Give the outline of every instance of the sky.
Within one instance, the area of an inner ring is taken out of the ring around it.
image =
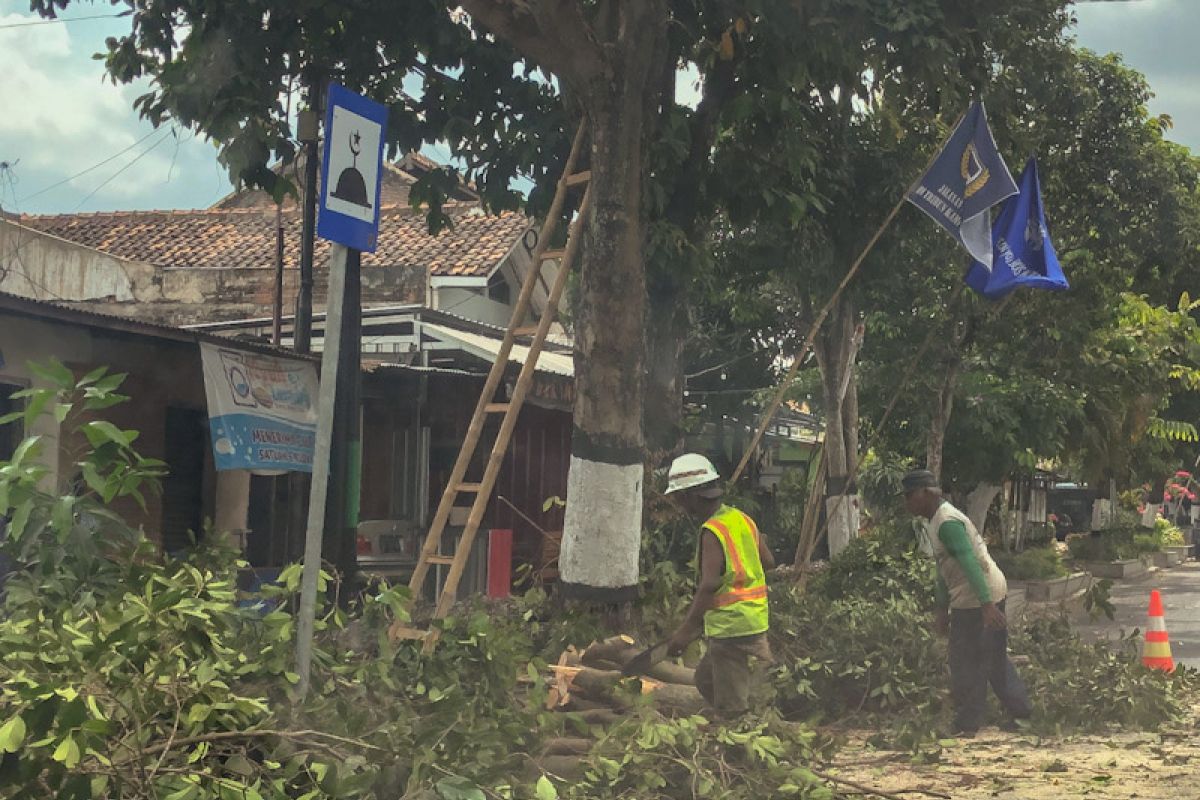
[[[147,90],[146,83],[117,87],[105,79],[103,65],[91,56],[104,49],[104,38],[126,31],[128,20],[105,18],[54,24],[32,24],[39,19],[28,11],[28,0],[0,0],[0,147],[0,208],[13,213],[69,213],[129,209],[204,208],[232,190],[227,176],[216,158],[216,147],[186,131],[156,130],[134,112],[132,101]],[[1151,112],[1171,114],[1175,124],[1170,137],[1200,153],[1200,73],[1200,59],[1195,58],[1196,41],[1200,39],[1200,0],[1134,0],[1130,2],[1096,2],[1076,6],[1078,43],[1101,53],[1120,52],[1128,64],[1146,74],[1156,95]],[[73,19],[113,13],[108,3],[75,3],[61,16]]]

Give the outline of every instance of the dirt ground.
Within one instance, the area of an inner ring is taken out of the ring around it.
[[[1083,797],[1110,800],[1200,800],[1200,726],[1190,730],[1044,738],[1025,733],[1009,733],[984,728],[975,739],[956,740],[945,747],[937,764],[913,764],[908,754],[873,750],[864,744],[865,734],[852,736],[836,758],[831,773],[908,798],[936,797],[970,800],[989,798],[1036,800]],[[1195,708],[1194,719],[1200,720],[1200,706]]]

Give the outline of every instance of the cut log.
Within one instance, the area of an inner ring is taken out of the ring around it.
[[[590,645],[581,655],[581,660],[584,665],[606,670],[620,670],[644,649],[628,636],[616,636]],[[645,674],[660,681],[688,686],[694,685],[694,670],[669,661],[664,661],[650,668]]]
[[[567,711],[571,712],[576,711],[589,711],[598,709],[611,710],[611,705],[595,700],[580,696],[578,693],[574,693],[569,698],[566,704],[559,706],[559,710]]]
[[[576,716],[584,723],[588,725],[611,725],[616,724],[622,721],[626,718],[620,711],[609,708],[595,708],[571,713]]]
[[[545,756],[563,755],[574,756],[586,755],[591,749],[595,743],[593,739],[573,737],[552,738],[546,742],[543,751]]]
[[[595,642],[585,649],[581,656],[584,665],[594,666],[596,662],[606,662],[623,666],[641,651],[633,638],[625,635],[617,635],[599,642]]]
[[[633,699],[615,690],[623,678],[618,671],[593,669],[588,667],[576,668],[552,666],[554,672],[573,672],[570,682],[571,696],[620,709],[630,707]],[[705,704],[696,687],[660,682],[644,678],[640,682],[642,693],[651,695],[654,707],[667,716],[687,715],[699,713]]]
[[[701,713],[705,706],[705,702],[702,696],[695,687],[672,684],[660,684],[651,694],[655,709],[666,716],[689,716]]]

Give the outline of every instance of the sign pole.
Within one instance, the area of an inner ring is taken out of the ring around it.
[[[317,235],[331,242],[328,293],[313,476],[306,531],[296,651],[300,696],[305,697],[310,687],[318,587],[323,548],[336,570],[349,580],[356,569],[356,545],[361,449],[359,423],[361,412],[361,252],[374,252],[377,247],[387,107],[335,84],[329,84],[326,106],[325,141]]]
[[[329,282],[319,396],[317,429],[313,463],[312,484],[309,503],[297,630],[296,657],[300,697],[306,697],[310,685],[312,652],[326,504],[328,495],[335,410],[337,403],[338,369],[342,340],[342,318],[345,302],[346,266],[349,248],[335,243],[331,248],[329,264]]]

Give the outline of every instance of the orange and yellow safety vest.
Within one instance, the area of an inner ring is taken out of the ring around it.
[[[724,572],[721,585],[716,594],[714,605],[704,616],[705,634],[712,638],[729,638],[758,634],[768,630],[769,624],[766,580],[759,553],[759,533],[753,520],[742,511],[723,505],[702,527],[715,534],[721,545],[724,555]]]

